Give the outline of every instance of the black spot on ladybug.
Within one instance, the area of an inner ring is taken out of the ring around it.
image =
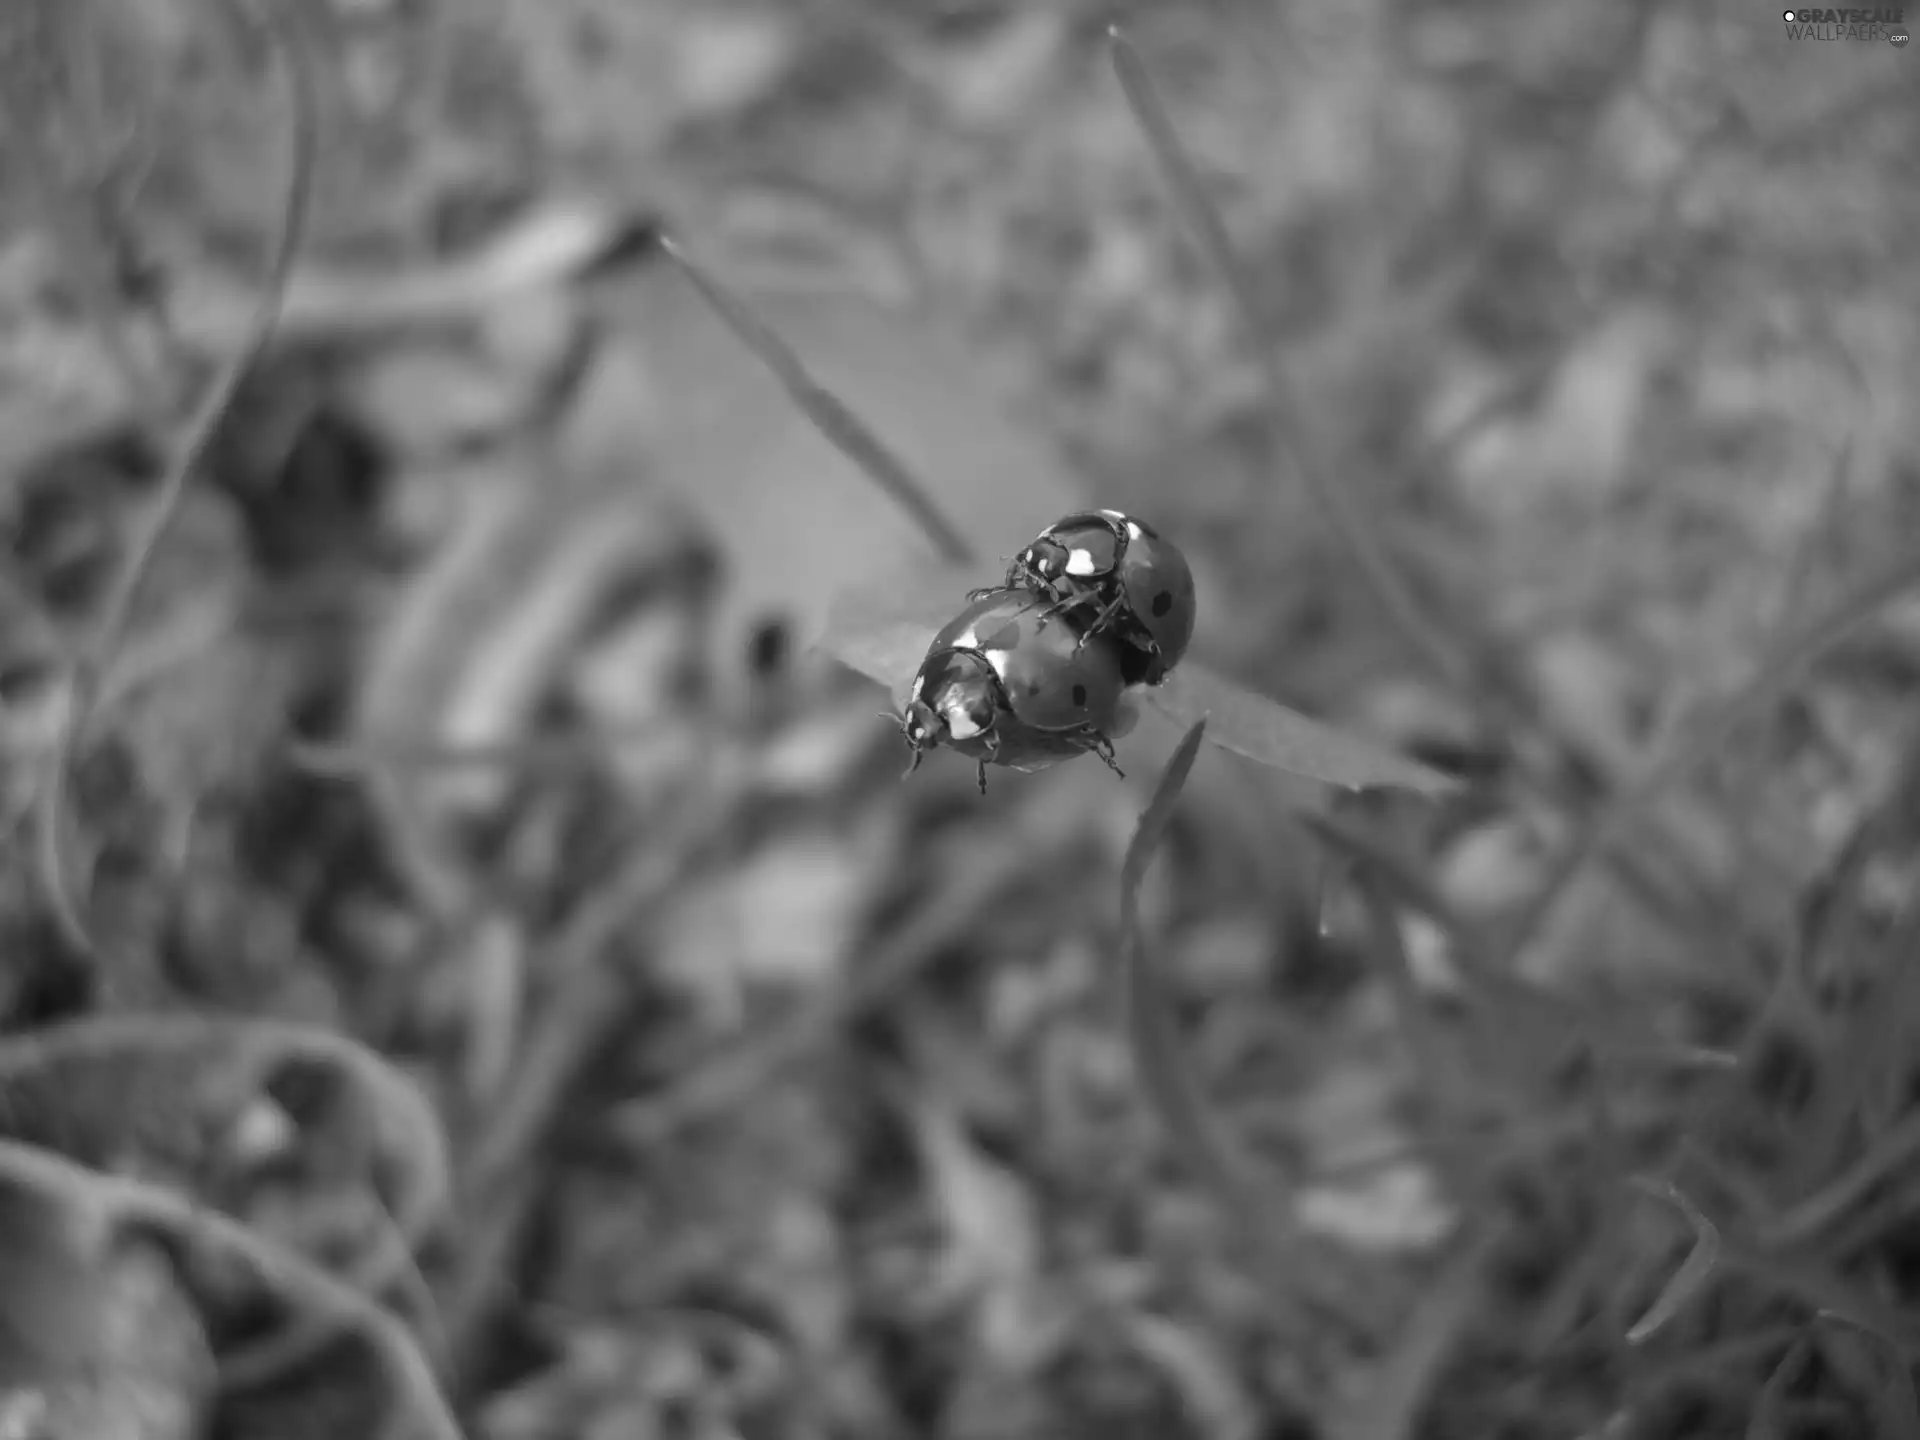
[[[985,631],[977,632],[977,649],[1009,651],[1016,647],[1022,634],[1018,622],[1008,621],[990,633]]]
[[[778,620],[770,620],[761,624],[752,634],[749,645],[750,667],[757,676],[772,676],[784,669],[791,652],[791,635],[786,625]]]
[[[1088,702],[1088,693],[1084,684],[1075,684],[1072,689],[1072,702],[1076,707],[1085,708]]]
[[[1161,591],[1154,598],[1151,604],[1151,612],[1156,618],[1165,616],[1172,607],[1173,599],[1171,592]]]

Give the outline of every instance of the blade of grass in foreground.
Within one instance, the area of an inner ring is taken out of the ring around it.
[[[1125,96],[1181,217],[1193,227],[1199,247],[1234,299],[1250,331],[1259,362],[1276,440],[1288,454],[1369,586],[1410,646],[1457,694],[1485,699],[1473,666],[1461,650],[1429,622],[1362,511],[1349,501],[1310,446],[1310,434],[1279,365],[1277,350],[1253,281],[1239,258],[1219,212],[1208,195],[1171,122],[1141,58],[1120,26],[1108,27],[1112,64]]]
[[[1436,799],[1460,788],[1460,782],[1406,756],[1316,720],[1235,683],[1191,659],[1161,684],[1142,691],[1144,699],[1180,724],[1206,717],[1210,722],[1209,742],[1257,763],[1347,789],[1404,788]]]
[[[1312,1274],[1275,1229],[1285,1221],[1287,1196],[1274,1186],[1261,1184],[1213,1114],[1177,1026],[1171,997],[1140,926],[1138,896],[1146,872],[1165,835],[1205,732],[1204,716],[1192,725],[1172,754],[1128,848],[1121,871],[1122,982],[1129,1039],[1142,1093],[1166,1131],[1179,1158],[1221,1207],[1255,1257],[1278,1318],[1304,1312],[1319,1322],[1351,1330],[1354,1322],[1327,1297],[1309,1292]]]
[[[1894,600],[1920,584],[1920,548],[1867,577],[1829,609],[1785,635],[1769,649],[1749,681],[1721,701],[1706,705],[1694,720],[1681,723],[1673,740],[1595,816],[1545,879],[1507,937],[1504,968],[1509,968],[1553,915],[1589,862],[1628,834],[1631,826],[1697,765],[1709,759],[1745,721],[1785,695],[1816,662]]]
[[[1671,1183],[1643,1177],[1634,1181],[1637,1189],[1673,1204],[1684,1216],[1695,1234],[1695,1242],[1687,1257],[1660,1292],[1649,1309],[1627,1332],[1627,1343],[1638,1346],[1649,1340],[1690,1302],[1697,1298],[1715,1272],[1722,1246],[1720,1232],[1683,1191]]]
[[[45,759],[32,821],[38,880],[54,922],[75,954],[97,964],[94,942],[81,916],[79,897],[65,867],[63,826],[68,770],[91,722],[97,721],[102,688],[114,656],[130,626],[159,551],[243,384],[270,344],[298,252],[305,238],[320,144],[317,82],[301,23],[274,5],[261,5],[257,16],[275,39],[287,87],[288,133],[284,183],[278,199],[278,221],[259,298],[242,340],[216,372],[174,441],[160,483],[102,605],[96,630],[70,671],[70,710]],[[165,430],[169,416],[157,413],[148,418],[157,430]]]
[[[1486,1274],[1501,1235],[1496,1226],[1486,1226],[1485,1232],[1463,1247],[1424,1286],[1390,1346],[1360,1372],[1321,1418],[1320,1433],[1328,1440],[1403,1440],[1418,1433],[1418,1423],[1436,1384],[1468,1334],[1475,1314],[1485,1302]]]
[[[657,243],[662,253],[674,264],[731,332],[780,382],[796,406],[819,431],[919,525],[945,562],[964,564],[975,558],[973,548],[935,505],[927,486],[847,405],[814,378],[793,348],[760,319],[740,296],[694,261],[671,237],[661,236]]]

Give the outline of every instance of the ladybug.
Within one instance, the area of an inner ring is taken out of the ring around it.
[[[1109,733],[1116,727],[1124,682],[1121,646],[1109,636],[1089,636],[1072,624],[1051,624],[1054,601],[1031,590],[1004,588],[982,592],[935,636],[913,681],[900,727],[915,756],[909,774],[928,751],[944,743],[979,762],[981,791],[985,792],[987,763],[1033,771],[1090,750],[1118,773]]]
[[[1111,632],[1123,645],[1123,676],[1128,684],[1159,684],[1181,659],[1191,638],[1197,606],[1193,576],[1183,553],[1144,522],[1112,509],[1073,514],[1051,525],[1013,559],[1006,585],[1034,590],[1053,598],[1056,612],[1092,609],[1080,626],[1084,636]]]

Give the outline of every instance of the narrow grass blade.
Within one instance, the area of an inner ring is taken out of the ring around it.
[[[1720,1231],[1677,1186],[1649,1180],[1635,1181],[1638,1188],[1677,1207],[1693,1228],[1693,1248],[1648,1309],[1627,1332],[1627,1344],[1644,1345],[1691,1300],[1703,1289],[1720,1261]]]
[[[1356,867],[1356,884],[1371,932],[1370,961],[1393,1002],[1400,1030],[1406,1039],[1433,1102],[1444,1111],[1463,1109],[1470,1080],[1450,1054],[1420,991],[1400,928],[1385,887],[1366,867]],[[1449,1181],[1463,1180],[1465,1176],[1449,1175]]]
[[[658,245],[734,335],[773,374],[809,421],[916,522],[946,561],[961,565],[974,558],[973,549],[935,504],[923,482],[851,409],[813,377],[792,347],[753,312],[740,296],[691,258],[676,241],[662,235]]]
[[[1304,813],[1298,818],[1332,853],[1367,868],[1374,882],[1384,887],[1387,896],[1394,904],[1416,912],[1451,933],[1462,933],[1467,927],[1429,877],[1399,848],[1375,832],[1373,828],[1337,814]]]
[[[1744,719],[1785,693],[1813,662],[1842,641],[1897,597],[1920,584],[1919,549],[1871,577],[1827,612],[1795,630],[1772,648],[1750,681],[1735,693],[1710,708],[1618,795],[1584,831],[1543,883],[1508,940],[1507,957],[1512,961],[1543,927],[1589,861],[1622,836],[1633,822],[1687,772],[1714,753]]]
[[[1772,1371],[1756,1398],[1746,1433],[1746,1440],[1780,1440],[1788,1433],[1788,1423],[1784,1417],[1788,1393],[1798,1382],[1815,1352],[1815,1331],[1811,1325],[1804,1329]]]
[[[1495,1233],[1489,1232],[1458,1252],[1426,1286],[1389,1349],[1352,1380],[1339,1404],[1322,1421],[1321,1432],[1329,1440],[1402,1440],[1416,1433],[1421,1413],[1449,1361],[1461,1346],[1476,1312],[1484,1302],[1486,1269],[1493,1256]]]
[[[1819,1314],[1880,1337],[1907,1354],[1920,1354],[1920,1327],[1904,1308],[1887,1300],[1816,1254],[1764,1252],[1748,1241],[1723,1237],[1722,1265],[1744,1278],[1815,1310]]]
[[[1459,694],[1484,698],[1473,667],[1461,650],[1430,624],[1363,513],[1332,480],[1320,458],[1310,452],[1309,429],[1279,367],[1277,349],[1257,291],[1174,128],[1139,55],[1121,28],[1109,28],[1113,67],[1130,108],[1145,137],[1180,214],[1192,227],[1200,247],[1234,298],[1253,335],[1277,439],[1287,451],[1370,588],[1414,651]]]
[[[33,821],[37,874],[51,914],[67,942],[79,956],[91,957],[95,950],[65,873],[62,829],[67,773],[74,751],[98,705],[103,678],[133,616],[156,555],[241,386],[266,349],[274,333],[294,263],[306,233],[319,145],[317,84],[300,19],[270,4],[259,4],[257,13],[276,43],[287,84],[288,144],[278,225],[258,303],[243,340],[209,384],[173,446],[161,483],[104,603],[95,636],[73,671],[71,712],[45,760]],[[158,425],[168,417],[155,414],[151,422]]]
[[[1121,874],[1123,970],[1128,1030],[1142,1088],[1181,1157],[1255,1243],[1265,1246],[1265,1225],[1239,1157],[1218,1125],[1193,1071],[1174,1021],[1173,1004],[1139,925],[1138,896],[1146,872],[1165,835],[1207,726],[1203,718],[1189,729],[1170,758],[1126,853]]]
[[[1911,1113],[1875,1139],[1859,1160],[1812,1195],[1788,1208],[1757,1228],[1759,1241],[1769,1249],[1808,1244],[1855,1206],[1864,1202],[1877,1188],[1920,1159],[1920,1112]]]
[[[1162,684],[1143,692],[1152,704],[1178,722],[1189,724],[1204,717],[1209,721],[1211,743],[1264,765],[1348,789],[1400,788],[1435,797],[1460,788],[1458,781],[1403,755],[1320,722],[1236,684],[1199,663],[1188,660]]]
[[[1350,1320],[1311,1290],[1309,1276],[1290,1254],[1275,1229],[1286,1213],[1285,1195],[1263,1187],[1253,1177],[1247,1161],[1218,1122],[1192,1064],[1175,1019],[1174,1003],[1140,927],[1138,896],[1146,872],[1166,833],[1207,726],[1204,718],[1189,728],[1170,758],[1130,844],[1121,870],[1122,982],[1129,1039],[1143,1096],[1166,1132],[1177,1156],[1226,1214],[1258,1261],[1277,1316],[1307,1312],[1323,1323],[1350,1326]]]
[[[329,1316],[341,1331],[359,1335],[392,1387],[393,1411],[372,1433],[381,1437],[426,1436],[436,1440],[464,1440],[462,1430],[420,1346],[402,1322],[386,1308],[307,1257],[199,1200],[143,1179],[89,1169],[54,1152],[12,1140],[0,1138],[0,1186],[33,1192],[70,1217],[85,1216],[121,1235],[150,1233],[179,1251],[221,1265],[220,1273],[244,1276],[264,1287],[293,1314]]]
[[[1920,1436],[1920,1395],[1916,1395],[1909,1356],[1881,1337],[1880,1344],[1884,1383],[1875,1397],[1881,1433],[1891,1435]]]

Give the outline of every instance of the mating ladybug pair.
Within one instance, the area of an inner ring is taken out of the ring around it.
[[[924,753],[944,743],[978,761],[983,794],[987,763],[1032,770],[1090,750],[1117,771],[1111,738],[1123,692],[1131,685],[1161,683],[1186,651],[1195,620],[1196,602],[1191,570],[1180,551],[1141,521],[1116,511],[1102,510],[1071,515],[1050,526],[1014,558],[1002,587],[973,592],[968,607],[937,633],[913,681],[901,728],[918,764]]]

